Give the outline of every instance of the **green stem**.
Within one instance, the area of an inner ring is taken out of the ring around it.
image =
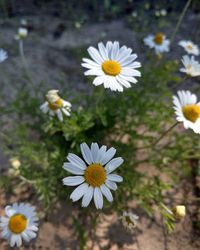
[[[37,181],[31,180],[30,180],[24,177],[25,176],[20,176],[19,178],[23,181],[30,184],[33,184]]]
[[[147,146],[141,147],[136,148],[136,150],[147,149],[145,148],[155,147],[158,143],[159,142],[172,130],[173,130],[173,128],[177,126],[179,122],[177,122],[174,124],[162,134],[158,137],[158,139],[154,141],[154,142]]]
[[[188,8],[189,8],[190,3],[191,5],[192,0],[188,0],[181,14],[175,27],[174,31],[171,36],[170,40],[171,44],[173,43],[175,36],[178,31],[179,28],[186,13]]]
[[[23,40],[20,39],[19,42],[19,50],[23,65],[25,72],[26,77],[30,80],[31,84],[35,84],[34,83],[30,74],[27,64],[24,52],[23,45]]]
[[[98,109],[98,107],[103,99],[103,98],[105,94],[104,90],[105,89],[101,88],[98,94],[96,101],[96,109]]]

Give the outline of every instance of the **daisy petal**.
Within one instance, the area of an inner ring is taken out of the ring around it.
[[[82,207],[87,207],[91,201],[94,193],[94,189],[91,185],[90,188],[89,186],[86,192],[83,197],[82,202]]]
[[[81,148],[81,152],[85,161],[89,164],[91,164],[93,161],[92,155],[90,150],[87,144],[86,143],[82,143],[80,146]]]
[[[116,152],[116,149],[112,147],[104,154],[104,155],[101,161],[102,165],[104,165],[112,159]]]
[[[116,183],[107,179],[105,182],[106,186],[110,189],[115,191],[116,189],[117,191],[117,187]]]
[[[84,171],[81,169],[70,163],[64,163],[63,168],[67,171],[73,174],[78,175],[83,175]]]
[[[91,151],[93,162],[96,163],[98,158],[99,147],[97,143],[92,143],[91,146]]]
[[[103,198],[102,193],[100,189],[101,188],[95,187],[94,192],[94,202],[97,209],[102,209],[103,205]]]
[[[78,167],[83,170],[87,169],[86,168],[86,165],[84,161],[82,159],[76,155],[72,153],[69,153],[67,157],[67,158],[70,162]]]
[[[101,57],[97,49],[93,47],[89,47],[88,50],[88,52],[92,58],[92,59],[98,63],[102,63],[103,62],[103,58]]]
[[[110,161],[110,162],[106,164],[105,168],[108,174],[112,172],[121,165],[124,161],[121,157],[117,157],[119,158],[115,158]]]
[[[113,197],[112,194],[109,189],[104,183],[103,186],[102,184],[100,188],[101,190],[101,191],[108,201],[111,202],[113,201]]]
[[[120,176],[115,174],[109,174],[108,176],[107,174],[107,179],[114,182],[122,182],[123,180],[124,179]]]
[[[72,186],[76,186],[84,182],[84,180],[85,180],[83,176],[72,176],[68,177],[65,177],[63,180],[63,185]]]
[[[85,194],[88,189],[88,184],[86,183],[84,183],[79,186],[71,193],[70,198],[71,200],[72,198],[73,202],[77,201],[78,200]]]

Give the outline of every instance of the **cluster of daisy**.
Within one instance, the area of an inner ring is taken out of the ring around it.
[[[195,60],[194,56],[199,56],[200,52],[199,49],[200,48],[191,41],[187,41],[183,40],[179,42],[179,45],[184,48],[184,49],[187,53],[192,55],[193,56],[185,55],[182,58],[182,62],[184,66],[184,68],[181,68],[180,71],[191,77],[200,76],[200,63],[196,60]]]
[[[136,77],[141,77],[141,72],[137,69],[141,67],[141,63],[136,60],[137,54],[133,53],[132,49],[125,46],[120,47],[119,42],[115,41],[114,42],[108,41],[105,46],[102,42],[98,43],[98,49],[93,47],[88,47],[88,52],[91,58],[83,58],[82,66],[87,69],[84,74],[87,76],[95,76],[93,82],[95,86],[103,85],[105,89],[109,89],[115,91],[123,92],[124,88],[131,88],[131,83],[135,84],[137,81]],[[71,103],[61,98],[58,94],[58,90],[50,90],[46,95],[46,99],[45,103],[40,106],[41,111],[50,115],[51,117],[56,115],[61,122],[63,122],[63,114],[66,116],[70,116],[71,107]]]
[[[196,60],[195,60],[194,56],[199,56],[200,52],[198,46],[196,45],[191,41],[182,40],[178,43],[181,47],[185,48],[184,49],[187,53],[192,55],[191,58],[188,54],[183,56],[181,61],[182,61],[184,67],[179,70],[184,73],[191,77],[199,76],[200,74],[200,63]],[[161,32],[158,33],[154,35],[151,34],[144,38],[144,44],[154,49],[157,55],[161,55],[164,52],[169,52],[170,40],[166,38],[165,34]]]
[[[93,199],[96,209],[103,209],[104,196],[108,202],[113,202],[113,195],[111,191],[117,190],[117,184],[123,181],[122,177],[114,172],[122,165],[124,161],[122,157],[114,157],[116,153],[116,149],[112,147],[108,149],[106,145],[100,146],[96,142],[88,146],[85,142],[80,145],[82,157],[70,152],[67,156],[68,161],[63,164],[63,169],[74,176],[67,176],[62,180],[63,185],[75,187],[69,198],[74,202],[82,199],[81,203],[82,207],[87,207]],[[140,77],[142,73],[137,69],[141,67],[141,63],[136,61],[137,55],[131,49],[124,46],[120,47],[119,42],[115,41],[113,42],[109,41],[104,45],[102,42],[98,43],[98,49],[94,47],[89,47],[88,52],[91,58],[83,58],[82,66],[87,69],[84,74],[87,76],[93,76],[93,86],[103,85],[105,89],[122,92],[126,88],[130,88],[132,83],[137,83],[136,77]],[[28,204],[23,203],[19,204],[16,203],[11,206],[7,206],[5,210],[6,216],[1,218],[0,223],[2,230],[2,236],[9,240],[11,246],[20,246],[22,243],[22,239],[27,242],[36,237],[36,232],[38,229],[38,218],[34,208]],[[200,103],[197,102],[197,97],[189,91],[178,91],[177,96],[173,96],[173,103],[178,122],[182,122],[185,128],[190,128],[196,133],[200,133]],[[71,112],[71,103],[61,98],[58,93],[60,91],[52,89],[48,91],[46,95],[46,101],[40,106],[40,110],[51,117],[56,116],[62,123],[65,117],[69,117]],[[170,42],[163,33],[158,33],[156,36],[150,35],[144,39],[145,44],[155,49],[156,53],[161,53],[165,51],[169,51],[169,46]],[[123,224],[127,229],[132,231],[137,224],[138,216],[129,212],[124,212],[121,218]],[[22,28],[18,32],[18,39],[22,39],[27,36],[27,32]],[[6,60],[6,54],[0,51],[0,61]],[[193,65],[198,68],[195,60],[192,58]],[[185,56],[184,63],[188,66],[188,60]],[[193,48],[195,52],[197,55],[197,48]],[[178,210],[173,212],[178,214]],[[18,162],[17,168],[20,167]]]

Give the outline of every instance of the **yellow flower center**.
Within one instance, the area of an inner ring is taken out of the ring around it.
[[[106,174],[105,170],[102,165],[95,163],[90,165],[86,168],[84,175],[85,179],[85,180],[88,184],[94,187],[98,187],[102,185],[105,182],[106,178]]]
[[[63,105],[63,101],[60,97],[58,100],[52,103],[53,102],[48,102],[48,105],[51,110],[55,110],[60,109]]]
[[[157,33],[154,38],[154,42],[158,45],[161,45],[163,42],[164,38],[164,34],[160,32],[161,33]]]
[[[190,51],[193,47],[191,44],[188,44],[187,47]]]
[[[200,107],[197,105],[193,104],[191,105],[187,105],[182,108],[184,116],[185,116],[185,118],[194,123],[196,122],[196,121],[200,116]]]
[[[16,214],[11,217],[10,218],[8,225],[9,230],[13,233],[18,234],[22,233],[26,228],[27,224],[27,220],[25,216],[21,214]]]
[[[118,75],[121,71],[121,67],[119,63],[115,61],[112,60],[108,60],[102,63],[102,70],[103,70],[105,74],[109,75],[114,76]]]

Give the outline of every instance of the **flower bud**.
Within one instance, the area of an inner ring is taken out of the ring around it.
[[[57,101],[57,100],[61,98],[59,97],[58,92],[60,91],[56,90],[52,90],[48,91],[48,93],[46,95],[47,100],[49,103],[53,103]]]
[[[19,39],[23,39],[27,37],[28,35],[28,30],[25,28],[19,28],[18,31],[18,35]]]
[[[16,169],[17,169],[21,166],[21,162],[16,158],[11,158],[10,161],[11,166]]]
[[[178,220],[180,220],[184,218],[186,214],[186,209],[184,205],[179,205],[174,208],[172,210],[174,217]]]

